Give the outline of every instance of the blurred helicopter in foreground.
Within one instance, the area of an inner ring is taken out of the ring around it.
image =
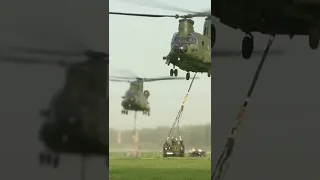
[[[52,98],[48,108],[40,111],[40,116],[46,119],[39,131],[39,139],[45,145],[45,150],[39,153],[39,163],[51,165],[56,168],[60,165],[60,154],[78,154],[84,157],[94,155],[105,156],[108,164],[108,153],[109,149],[108,134],[108,101],[107,97],[108,87],[107,79],[108,73],[108,53],[91,51],[81,52],[72,52],[41,49],[25,48],[10,48],[15,52],[20,52],[50,55],[56,55],[62,57],[81,57],[85,56],[87,60],[83,62],[69,63],[62,61],[36,60],[32,58],[2,57],[0,62],[22,63],[29,64],[57,65],[66,69],[66,76],[65,83],[61,90],[56,93]]]

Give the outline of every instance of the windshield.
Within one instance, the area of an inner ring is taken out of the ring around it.
[[[172,40],[172,44],[197,44],[197,40],[194,34],[190,34],[187,36],[181,36],[177,33],[176,32],[173,36]]]

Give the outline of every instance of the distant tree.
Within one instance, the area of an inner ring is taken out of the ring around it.
[[[210,123],[205,125],[194,125],[184,126],[180,127],[180,133],[182,137],[187,148],[195,147],[209,149],[211,148],[211,127]],[[139,132],[139,144],[142,149],[152,149],[157,150],[161,149],[163,144],[167,137],[171,127],[162,126],[152,129],[141,129],[137,132]],[[118,135],[120,131],[115,129],[109,129],[109,140],[110,148],[131,148],[133,144],[133,140],[132,138],[133,134],[133,130],[129,130],[121,131],[121,143],[117,143]]]

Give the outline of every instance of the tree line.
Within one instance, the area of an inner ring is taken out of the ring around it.
[[[204,125],[192,125],[184,126],[179,128],[180,134],[182,136],[185,145],[187,149],[192,147],[210,149],[211,145],[211,124],[206,124]],[[157,150],[161,149],[163,144],[168,136],[171,127],[165,126],[161,126],[156,128],[151,129],[142,129],[138,130],[139,144],[140,148],[143,149]],[[124,130],[120,131],[115,129],[109,129],[109,142],[110,148],[116,149],[127,148],[131,148],[133,145],[133,137],[134,133],[133,130]],[[178,130],[176,127],[173,132],[174,137],[178,136]],[[172,134],[170,137],[171,138]]]

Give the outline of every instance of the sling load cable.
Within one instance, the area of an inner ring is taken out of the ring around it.
[[[187,98],[191,89],[192,86],[197,73],[195,73],[193,78],[190,84],[187,92],[184,98],[184,100],[179,111],[171,128],[167,137],[167,139],[168,141],[171,133],[173,134],[175,132],[173,131],[175,126],[177,125],[178,133],[180,141],[182,140],[181,136],[180,135],[179,125],[181,116],[182,116],[182,113],[184,109],[184,105],[187,100]]]
[[[134,155],[135,157],[139,157],[140,156],[139,147],[139,138],[137,126],[137,111],[135,111],[134,114],[134,126],[132,136],[133,143],[134,149]]]
[[[237,130],[241,124],[243,119],[246,108],[253,92],[264,64],[265,61],[267,57],[269,50],[272,45],[275,38],[274,34],[270,36],[268,41],[267,46],[263,54],[260,62],[257,68],[252,82],[247,94],[246,99],[243,104],[237,116],[235,125],[232,129],[230,133],[226,143],[224,147],[224,149],[220,155],[220,156],[213,172],[211,176],[211,180],[220,180],[225,175],[228,170],[230,157],[232,156],[233,149],[234,147],[236,134]],[[224,172],[224,167],[226,167],[225,171]]]

